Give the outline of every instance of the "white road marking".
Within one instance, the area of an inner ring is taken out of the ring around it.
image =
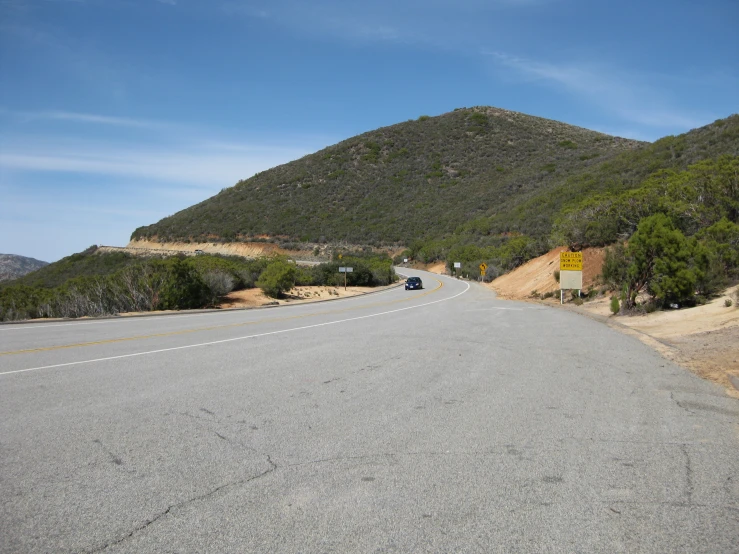
[[[287,329],[207,342],[129,354],[95,359],[78,361],[24,369],[1,372],[0,376],[55,368],[106,361],[186,349],[225,343],[291,332],[343,323],[380,316],[423,307],[453,299],[469,291],[470,285],[466,282],[466,288],[461,292],[453,296],[413,306],[362,316]]]

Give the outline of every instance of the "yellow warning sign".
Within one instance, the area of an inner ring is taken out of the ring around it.
[[[583,271],[583,257],[582,252],[560,252],[560,271]]]

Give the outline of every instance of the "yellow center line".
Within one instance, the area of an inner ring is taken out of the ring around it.
[[[63,345],[33,348],[21,350],[0,352],[0,356],[42,352],[98,345],[166,337],[188,334],[219,329],[232,328],[259,324],[294,320],[317,316],[343,313],[354,310],[406,302],[434,293],[443,287],[443,283],[437,279],[439,285],[435,288],[413,297],[390,301],[379,302],[335,310],[329,310],[300,315],[272,318],[267,318],[260,320],[195,328],[169,332],[120,338]]]

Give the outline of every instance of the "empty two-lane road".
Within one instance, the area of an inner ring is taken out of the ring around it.
[[[341,301],[255,310],[0,326],[0,548],[1,552],[490,552],[736,552],[739,541],[739,404],[716,387],[669,363],[637,341],[573,313],[532,305],[499,301],[486,288],[415,271],[424,279],[425,289],[411,292],[399,288]]]

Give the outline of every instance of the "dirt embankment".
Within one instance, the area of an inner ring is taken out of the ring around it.
[[[610,311],[610,294],[606,293],[578,307],[570,302],[571,294],[566,295],[568,301],[563,308],[581,312],[607,324],[614,328],[638,338],[661,353],[665,357],[690,369],[698,375],[725,386],[729,395],[739,399],[739,320],[739,311],[735,306],[727,307],[724,302],[733,295],[738,287],[733,287],[705,305],[690,308],[630,316],[614,316]],[[544,294],[550,292],[558,292],[559,287],[553,272],[558,269],[559,253],[566,249],[561,247],[529,262],[487,285],[497,292],[500,298],[544,303],[551,306],[559,307],[559,293],[546,300],[535,298],[532,293]],[[604,249],[584,249],[583,289],[597,288],[604,258]]]
[[[293,255],[297,252],[284,250],[273,243],[264,242],[204,243],[168,242],[163,243],[143,240],[132,240],[123,250],[144,255],[162,253],[175,253],[194,254],[200,252],[210,254],[233,255],[251,258],[274,255]],[[306,256],[312,257],[312,251],[301,252]],[[100,247],[102,249],[111,247]]]
[[[555,271],[559,270],[559,253],[568,249],[564,247],[559,247],[547,253],[524,264],[515,270],[498,278],[491,283],[492,288],[497,292],[500,298],[509,299],[529,299],[533,293],[544,294],[551,292],[559,291],[559,284],[555,277]],[[588,248],[583,251],[583,291],[596,286],[598,277],[600,275],[605,255],[604,248]]]

